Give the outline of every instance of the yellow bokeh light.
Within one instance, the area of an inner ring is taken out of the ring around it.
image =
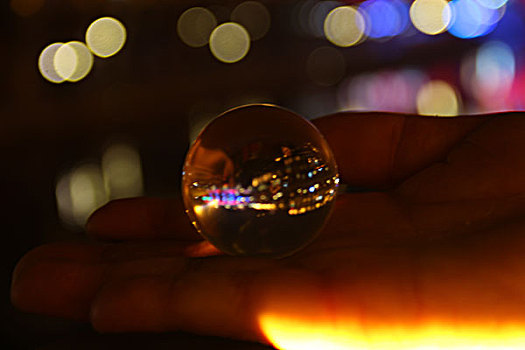
[[[454,88],[449,84],[440,80],[434,80],[423,85],[418,92],[417,97],[417,110],[419,114],[424,115],[447,116],[454,116],[458,115],[460,102],[457,94]]]
[[[179,18],[177,24],[177,32],[181,40],[190,47],[201,47],[208,44],[211,33],[217,24],[216,18],[212,12],[205,8],[199,7],[194,7],[185,11]]]
[[[86,32],[86,43],[90,50],[97,56],[104,58],[112,56],[119,52],[125,44],[127,35],[125,27],[121,22],[114,18],[110,17],[104,17],[96,20],[89,26]]]
[[[347,47],[355,45],[361,42],[364,37],[365,29],[365,21],[363,16],[356,8],[349,6],[340,6],[329,12],[324,22],[324,32],[327,39],[335,45],[342,47]]]
[[[68,173],[63,175],[58,179],[55,190],[56,202],[57,206],[58,214],[60,218],[65,224],[72,225],[76,225],[75,214],[74,216],[71,196],[70,185],[70,178],[72,174]]]
[[[288,350],[307,350],[311,349],[336,350],[366,350],[370,349],[393,350],[513,350],[522,349],[525,342],[525,331],[522,326],[510,324],[506,325],[456,325],[444,323],[429,323],[416,326],[408,326],[396,325],[365,329],[361,328],[358,320],[349,321],[349,323],[335,325],[327,321],[321,322],[299,318],[293,318],[275,314],[264,314],[259,319],[261,329],[268,339],[277,349]]]
[[[61,83],[66,80],[58,74],[55,69],[54,65],[54,61],[55,55],[57,51],[64,43],[54,43],[47,46],[41,53],[38,60],[38,67],[41,74],[45,79],[51,82],[56,83]]]
[[[140,156],[137,150],[129,144],[119,143],[109,146],[102,157],[102,166],[105,188],[111,199],[116,199],[120,198],[141,196],[143,193],[143,178],[141,160]]]
[[[257,1],[247,1],[240,4],[232,11],[231,20],[244,26],[249,33],[252,40],[258,40],[265,36],[270,27],[271,19],[270,13],[264,5]]]
[[[213,55],[220,61],[226,63],[234,63],[239,61],[247,55],[250,47],[250,36],[246,29],[238,23],[229,22],[220,25],[213,30],[210,37],[210,49]]]
[[[73,41],[62,45],[56,50],[53,62],[54,68],[57,74],[64,79],[73,82],[77,82],[84,78],[91,71],[93,64],[93,57],[90,51],[85,44],[77,41]]]
[[[96,164],[88,163],[79,166],[61,176],[57,183],[55,191],[59,215],[63,222],[70,225],[84,226],[90,214],[99,207],[107,202],[107,197],[105,192],[101,170]]]
[[[20,16],[27,17],[32,15],[36,13],[44,6],[45,0],[11,0],[10,3],[11,8],[16,14]]]
[[[451,10],[447,0],[415,0],[410,7],[410,17],[413,24],[417,29],[423,33],[430,35],[436,35],[445,31],[449,25],[451,20]]]

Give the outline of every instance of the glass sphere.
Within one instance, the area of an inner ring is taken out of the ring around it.
[[[312,241],[323,227],[332,209],[339,181],[336,163],[328,144],[319,131],[307,120],[287,110],[271,105],[246,105],[227,111],[211,122],[199,135],[187,154],[183,171],[182,191],[186,211],[197,230],[212,244],[226,254],[239,255],[281,257],[291,255]]]

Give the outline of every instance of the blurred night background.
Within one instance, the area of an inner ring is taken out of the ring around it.
[[[8,340],[9,348],[83,348],[73,344],[82,338],[86,348],[124,346],[119,337],[97,337],[81,325],[16,312],[8,302],[8,289],[14,264],[27,250],[45,242],[84,239],[82,229],[88,214],[111,199],[141,195],[169,196],[178,194],[183,159],[191,141],[211,118],[228,109],[242,104],[265,102],[284,106],[310,119],[344,110],[376,110],[446,116],[525,109],[525,0],[467,0],[269,1],[110,0],[8,0],[1,3],[1,102],[0,154],[3,161],[0,185],[3,202],[2,218],[4,237],[4,322],[2,339]],[[127,338],[135,346],[159,348],[179,346],[186,348],[264,348],[258,345],[238,344],[183,335],[174,340],[158,336],[157,343],[141,338]]]

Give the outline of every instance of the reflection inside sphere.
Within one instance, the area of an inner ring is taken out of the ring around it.
[[[199,136],[189,151],[185,162],[183,176],[183,195],[187,212],[195,226],[202,235],[223,252],[233,255],[262,255],[278,257],[290,255],[310,242],[320,230],[328,217],[336,194],[339,181],[335,161],[326,141],[313,125],[291,112],[269,105],[250,105],[231,110],[211,122]]]

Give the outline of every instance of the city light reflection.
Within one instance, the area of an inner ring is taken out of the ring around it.
[[[209,207],[231,210],[238,210],[251,209],[263,211],[272,211],[277,209],[286,210],[289,215],[300,215],[324,206],[335,198],[337,186],[339,182],[338,176],[330,177],[331,169],[305,147],[305,150],[295,150],[295,156],[290,156],[288,151],[274,160],[276,170],[264,173],[259,176],[252,178],[248,186],[239,185],[231,188],[228,184],[207,186],[197,180],[191,184],[191,190],[192,196],[197,203],[193,208],[198,207],[198,211],[202,213]],[[195,212],[198,218],[200,213]],[[203,172],[203,168],[197,170]],[[292,173],[296,173],[292,179]],[[301,187],[296,186],[301,183]],[[197,172],[196,168],[192,171]]]
[[[185,207],[196,229],[215,246],[226,254],[283,257],[309,243],[322,228],[333,206],[338,186],[337,165],[326,142],[315,128],[306,120],[291,112],[271,105],[259,104],[238,107],[228,111],[211,122],[200,134],[188,151],[184,164],[182,190]]]

